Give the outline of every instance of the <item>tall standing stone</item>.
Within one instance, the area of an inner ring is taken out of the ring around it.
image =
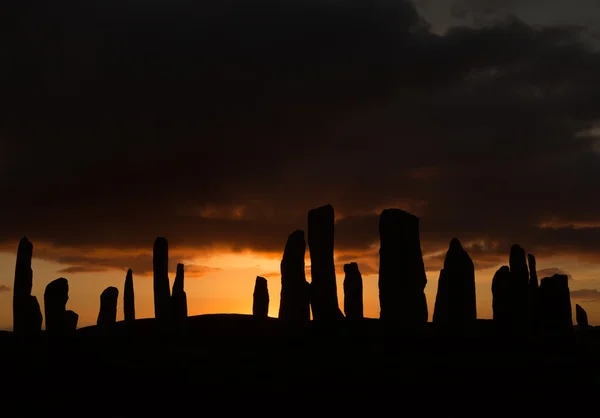
[[[363,305],[363,280],[357,263],[354,262],[344,265],[345,278],[343,283],[344,293],[344,311],[346,318],[353,319],[360,319],[364,318]]]
[[[576,317],[577,325],[581,328],[586,328],[589,326],[588,321],[588,319],[586,311],[578,304],[576,304]]]
[[[512,245],[510,253],[509,264],[514,288],[513,303],[513,307],[516,311],[515,314],[520,318],[516,325],[522,328],[525,333],[530,323],[530,281],[525,250],[518,245]]]
[[[100,309],[97,321],[97,326],[102,327],[106,327],[112,325],[116,323],[117,309],[118,298],[119,292],[117,288],[112,286],[105,289],[102,293],[100,297]]]
[[[568,281],[568,276],[564,275],[556,274],[551,277],[542,278],[539,289],[541,324],[541,331],[546,334],[563,335],[571,333],[573,329],[572,311]]]
[[[440,274],[433,318],[433,322],[446,326],[456,328],[462,328],[474,325],[477,318],[474,263],[469,255],[464,249],[458,239],[452,238],[444,262],[444,267]]]
[[[177,267],[175,280],[174,281],[171,299],[172,307],[172,312],[173,318],[179,321],[186,319],[188,315],[187,306],[187,298],[186,294],[184,290],[184,264],[178,264]]]
[[[69,298],[68,294],[69,288],[67,278],[59,278],[47,284],[44,295],[46,330],[49,334],[63,334],[76,331],[78,319],[78,315],[72,311],[66,311],[66,304]]]
[[[39,304],[36,297],[31,295],[33,281],[33,272],[31,266],[33,247],[32,243],[24,236],[20,241],[18,247],[13,290],[13,330],[15,334],[22,335],[35,335],[41,333],[42,320],[42,316]]]
[[[397,209],[386,209],[381,213],[379,221],[380,248],[379,283],[380,316],[381,320],[390,320],[397,321],[406,325],[415,325],[427,322],[428,318],[428,309],[424,291],[427,281],[420,243],[419,230],[419,218],[407,212]]]
[[[492,285],[492,295],[493,321],[498,331],[505,333],[512,333],[515,327],[515,323],[518,319],[513,308],[512,302],[515,289],[509,266],[501,266],[493,276]]]
[[[280,266],[281,276],[281,286],[280,305],[278,317],[283,320],[301,322],[310,320],[310,309],[309,286],[305,274],[305,260],[306,244],[303,230],[296,230],[288,237]]]
[[[124,320],[129,322],[135,320],[135,302],[134,293],[133,278],[133,274],[131,269],[129,269],[126,276],[124,288],[124,296],[123,300],[124,306]]]
[[[539,284],[537,274],[536,260],[533,254],[528,254],[529,278],[529,304],[531,324],[533,330],[536,331],[539,329],[540,318],[539,305]]]
[[[269,299],[268,286],[267,279],[263,277],[257,276],[256,278],[253,296],[253,315],[258,317],[262,317],[264,318],[268,317],[269,303]]]
[[[160,237],[155,240],[153,252],[153,267],[154,279],[153,283],[154,293],[154,298],[155,318],[158,320],[168,320],[170,316],[171,305],[170,300],[170,289],[168,273],[168,244],[167,239],[163,237]]]
[[[339,308],[337,292],[336,274],[334,260],[334,208],[330,205],[309,210],[308,217],[308,241],[311,263],[311,272],[310,297],[314,320],[332,320],[341,318],[343,315]]]

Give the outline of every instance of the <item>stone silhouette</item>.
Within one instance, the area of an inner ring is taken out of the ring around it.
[[[129,322],[135,320],[135,304],[134,293],[133,278],[133,274],[131,269],[129,269],[126,276],[124,290],[124,296],[123,300],[124,308],[124,320]]]
[[[495,274],[492,281],[492,297],[493,319],[495,325],[498,330],[505,333],[514,331],[515,322],[519,320],[513,308],[512,302],[515,288],[512,278],[509,266],[502,266]]]
[[[419,230],[419,218],[407,212],[397,209],[387,209],[381,212],[379,223],[380,247],[379,283],[380,317],[383,320],[391,320],[400,322],[406,325],[415,325],[427,322],[428,316],[428,309],[424,291],[427,281],[420,243]]]
[[[510,252],[509,263],[512,280],[511,284],[513,288],[511,297],[512,301],[511,305],[514,311],[515,319],[514,326],[520,329],[521,332],[526,332],[530,321],[530,299],[529,272],[526,259],[526,252],[518,245],[512,245]]]
[[[588,321],[588,319],[586,311],[578,304],[576,304],[576,319],[577,325],[581,328],[586,328],[589,326]]]
[[[184,320],[188,317],[187,302],[187,296],[184,290],[184,264],[178,264],[177,266],[176,275],[173,286],[171,299],[172,309],[172,318],[178,321]]]
[[[168,273],[168,242],[166,238],[162,237],[159,237],[155,240],[153,252],[153,267],[154,279],[153,283],[154,291],[154,300],[155,318],[159,320],[168,320],[170,316],[171,305],[170,300],[170,289]]]
[[[46,331],[51,334],[63,334],[75,331],[77,326],[78,319],[78,315],[72,311],[66,311],[66,304],[69,298],[68,294],[69,288],[67,278],[59,278],[47,284],[44,295]]]
[[[280,265],[281,277],[281,286],[280,305],[278,318],[289,321],[310,321],[310,313],[309,285],[305,276],[305,258],[306,244],[303,230],[296,230],[288,237]]]
[[[308,241],[311,263],[311,271],[310,298],[313,316],[313,320],[332,320],[342,318],[343,315],[339,308],[337,292],[336,276],[334,260],[334,208],[330,205],[309,210],[308,217]]]
[[[119,292],[117,288],[112,286],[105,289],[102,293],[100,297],[100,309],[97,321],[97,326],[102,327],[109,326],[116,323],[117,309],[118,298]]]
[[[568,284],[568,276],[564,275],[556,274],[551,277],[542,278],[539,289],[539,295],[541,322],[541,331],[546,334],[570,334],[573,330],[572,310],[570,298],[570,292]]]
[[[347,319],[360,319],[364,318],[363,305],[363,283],[361,274],[357,263],[353,262],[344,265],[345,278],[343,283],[344,293],[344,313]]]
[[[475,271],[472,259],[464,249],[458,239],[452,238],[444,262],[444,267],[440,273],[433,317],[433,322],[449,327],[462,328],[474,325],[477,318],[475,283]]]
[[[539,284],[537,275],[536,264],[536,260],[533,254],[528,254],[529,276],[529,306],[531,325],[533,330],[536,331],[539,329],[540,318],[539,305],[539,297],[538,293]]]
[[[253,296],[253,315],[259,317],[268,317],[269,302],[269,298],[268,287],[267,279],[263,277],[257,276],[256,278]]]
[[[13,292],[13,330],[15,334],[22,335],[35,335],[40,333],[43,319],[38,301],[36,297],[31,295],[33,283],[33,272],[31,267],[31,263],[33,251],[33,244],[24,236],[19,243],[16,262]]]

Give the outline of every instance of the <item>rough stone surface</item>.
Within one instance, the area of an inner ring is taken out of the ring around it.
[[[305,258],[306,244],[303,230],[296,230],[288,237],[280,266],[281,276],[281,286],[280,305],[278,317],[283,320],[290,321],[310,321],[310,309],[309,286],[305,274]]]
[[[345,277],[343,285],[344,291],[344,311],[346,318],[353,319],[361,319],[364,317],[363,306],[363,280],[357,263],[353,262],[354,263],[345,264],[344,267]]]
[[[440,275],[433,318],[433,322],[444,326],[460,328],[474,325],[477,318],[475,283],[475,271],[472,259],[464,249],[458,239],[454,238],[450,243]]]
[[[419,230],[419,218],[407,212],[397,209],[386,209],[381,213],[379,221],[380,247],[379,284],[380,314],[381,320],[392,320],[411,326],[427,322],[428,316],[428,310],[424,291],[427,281],[420,243]]]
[[[311,263],[311,272],[310,297],[313,316],[313,320],[334,320],[344,317],[339,307],[337,292],[336,276],[334,260],[334,208],[329,205],[309,210],[308,217],[308,241]]]
[[[267,279],[263,277],[257,276],[256,278],[253,296],[253,315],[259,317],[268,317],[269,304],[269,299],[268,284]]]

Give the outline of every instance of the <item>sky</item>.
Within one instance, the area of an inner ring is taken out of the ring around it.
[[[19,239],[25,235],[34,243],[34,294],[42,304],[45,285],[58,277],[67,277],[70,288],[68,307],[80,314],[79,327],[96,324],[101,290],[111,285],[122,291],[127,268],[133,268],[137,317],[153,317],[151,254],[155,237],[169,238],[171,283],[177,262],[185,262],[189,314],[251,312],[255,276],[266,276],[271,297],[269,316],[277,316],[280,290],[279,262],[289,233],[306,227],[308,210],[328,203],[336,209],[335,244],[339,300],[343,307],[343,263],[357,261],[363,276],[365,316],[378,317],[378,216],[383,208],[397,207],[418,215],[428,283],[425,291],[432,318],[439,271],[451,238],[458,237],[475,262],[479,318],[491,318],[491,277],[507,261],[511,244],[518,244],[537,257],[540,278],[559,272],[569,274],[572,302],[584,306],[593,325],[600,321],[600,0],[559,1],[517,0],[287,0],[207,2],[148,0],[33,1],[5,0],[1,5],[0,72],[0,328],[11,329],[15,254]],[[121,293],[117,319],[123,318]]]

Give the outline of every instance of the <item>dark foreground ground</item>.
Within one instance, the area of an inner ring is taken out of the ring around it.
[[[577,331],[572,338],[521,339],[506,340],[495,337],[491,321],[480,321],[477,330],[462,336],[442,335],[430,325],[420,332],[401,331],[374,320],[287,327],[276,319],[260,320],[245,315],[205,315],[191,318],[178,330],[164,330],[153,320],[138,320],[133,325],[118,323],[110,333],[92,327],[82,328],[69,340],[59,342],[44,337],[38,342],[17,342],[11,333],[0,335],[0,349],[3,359],[0,417],[52,416],[77,417],[183,416],[187,417],[246,416],[375,416],[379,415],[460,417],[467,416],[573,416],[580,410],[597,415],[600,384],[600,330]]]

